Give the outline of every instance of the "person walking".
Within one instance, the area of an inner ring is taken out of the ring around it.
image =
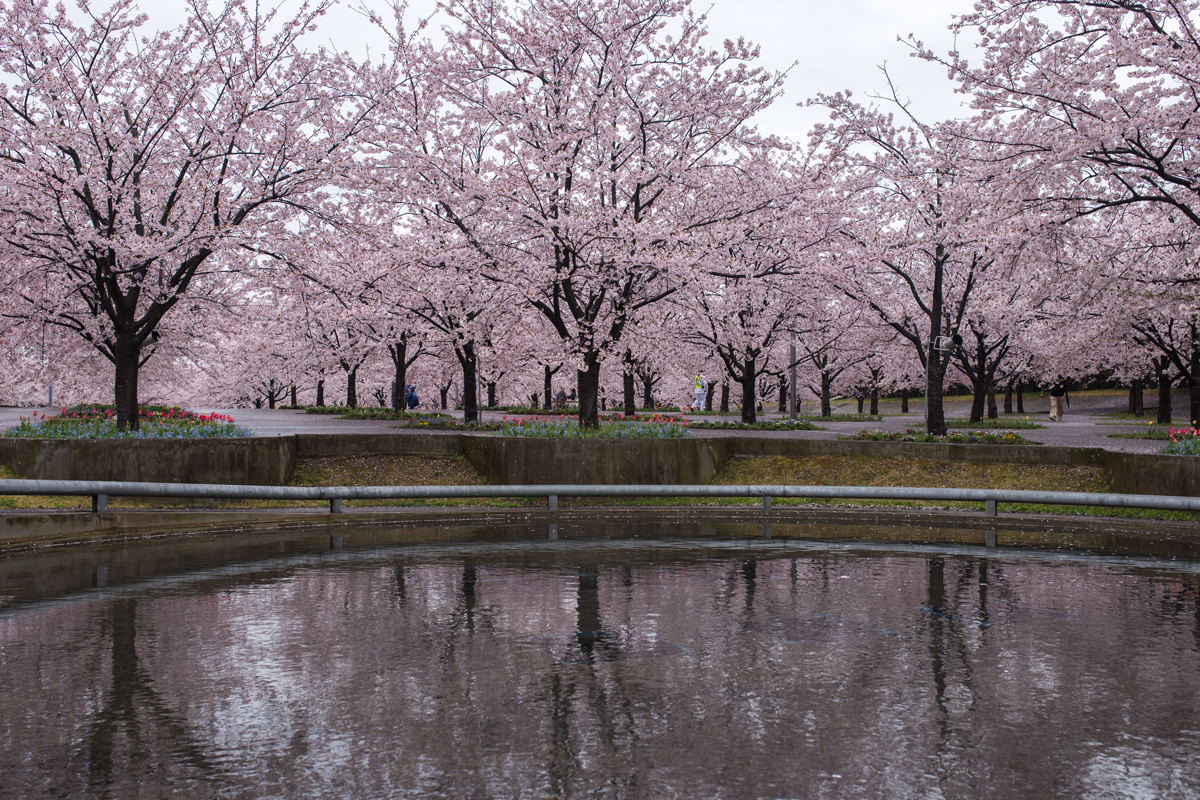
[[[708,384],[706,378],[702,373],[698,373],[695,377],[694,384],[694,399],[691,410],[703,410],[706,397]]]
[[[1065,413],[1064,407],[1070,407],[1069,396],[1065,381],[1060,378],[1051,388],[1050,393],[1050,419],[1053,421],[1062,421]]]

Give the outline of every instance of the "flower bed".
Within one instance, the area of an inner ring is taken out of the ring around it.
[[[253,434],[248,430],[235,425],[231,417],[216,413],[200,414],[175,407],[159,406],[139,406],[139,430],[118,430],[115,407],[108,405],[87,404],[61,410],[60,414],[51,416],[33,412],[31,418],[22,416],[19,424],[6,430],[4,436],[14,438],[51,439],[127,439],[224,438],[248,437]]]
[[[686,420],[655,415],[630,421],[626,420],[602,423],[596,428],[580,427],[576,415],[559,415],[551,417],[546,416],[511,418],[505,416],[496,429],[496,433],[501,436],[532,438],[594,438],[617,439],[675,439],[690,438]]]
[[[997,433],[977,430],[952,431],[943,436],[930,435],[913,428],[908,428],[903,431],[887,431],[868,429],[861,430],[851,439],[873,441],[893,441],[939,443],[1024,445],[1033,443],[1018,434],[1010,432]]]
[[[1194,427],[1190,428],[1169,428],[1168,436],[1170,440],[1168,444],[1161,448],[1160,453],[1182,455],[1200,455],[1200,428]]]
[[[805,420],[798,420],[794,421],[787,419],[785,420],[769,420],[750,424],[739,422],[691,422],[689,427],[695,429],[721,430],[787,431],[802,431],[825,430]]]

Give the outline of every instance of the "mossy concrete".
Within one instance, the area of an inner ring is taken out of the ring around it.
[[[710,482],[732,456],[782,456],[796,458],[829,455],[918,458],[960,462],[1101,466],[1112,491],[1139,494],[1200,496],[1200,457],[1121,453],[1102,449],[1020,445],[982,445],[848,440],[750,435],[657,440],[573,439],[540,439],[452,433],[398,432],[373,434],[309,434],[241,439],[89,440],[0,439],[0,461],[24,478],[272,485],[285,485],[291,480],[298,458],[356,455],[463,455],[487,481],[496,484],[701,484]]]
[[[728,459],[728,443],[719,439],[550,439],[467,435],[462,438],[463,453],[476,471],[494,484],[609,484],[618,485],[659,484],[668,485],[709,483]]]
[[[1191,456],[1105,452],[1104,473],[1112,492],[1176,496],[1200,496],[1200,458]]]
[[[86,440],[18,439],[0,438],[0,461],[23,478],[50,480],[106,480],[117,481],[285,485],[291,480],[296,460],[296,436],[264,438],[204,439]]]

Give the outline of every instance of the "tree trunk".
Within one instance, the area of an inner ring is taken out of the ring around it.
[[[821,376],[821,417],[827,418],[832,416],[831,401],[831,393],[832,375],[828,372],[822,371]]]
[[[743,376],[741,381],[742,397],[742,407],[741,422],[748,424],[756,424],[756,391],[755,358],[747,358],[744,364]]]
[[[272,410],[276,409],[276,404],[277,394],[275,385],[273,379],[270,379],[268,386],[268,408]]]
[[[787,403],[788,391],[788,385],[786,377],[781,376],[779,380],[779,400],[778,405],[779,413],[784,414],[788,411]]]
[[[987,387],[983,384],[982,370],[979,370],[978,377],[972,376],[972,386],[973,400],[971,409],[969,423],[975,423],[982,420],[985,412],[986,396]]]
[[[1023,398],[1024,381],[1019,381],[1016,386],[1016,412],[1020,415],[1025,413]]]
[[[396,411],[404,410],[407,406],[407,342],[402,340],[388,347],[389,353],[393,361],[395,379],[392,396],[392,406]]]
[[[1130,384],[1128,404],[1128,413],[1135,416],[1143,416],[1144,412],[1143,383],[1141,379],[1133,379]]]
[[[861,394],[856,396],[857,408],[857,412],[859,416],[863,415],[864,411],[864,403],[866,398]]]
[[[356,386],[357,366],[355,368],[348,370],[347,379],[347,383],[346,406],[354,409],[357,405],[357,395]]]
[[[1160,359],[1156,358],[1151,360],[1155,368],[1158,387],[1158,397],[1157,424],[1168,424],[1172,422],[1171,378],[1169,374],[1170,362],[1168,357],[1164,356]]]
[[[632,372],[627,371],[623,375],[623,395],[624,413],[627,417],[636,415],[636,394],[635,377]]]
[[[440,387],[440,406],[442,410],[448,410],[448,394],[452,384],[449,383]]]
[[[993,384],[989,384],[987,390],[987,415],[989,419],[998,419],[998,412],[995,393],[995,388]]]
[[[295,384],[292,384],[290,388],[290,402],[292,407],[294,408],[298,405],[297,394],[297,388]]]
[[[653,395],[653,375],[646,373],[642,376],[643,390],[643,408],[652,411],[655,407]]]
[[[478,404],[477,357],[475,343],[471,341],[455,347],[455,352],[463,372],[463,403],[464,421],[478,423],[480,419]]]
[[[877,388],[872,388],[870,395],[870,409],[869,413],[872,415],[879,415],[879,392]]]
[[[584,357],[585,370],[577,370],[578,419],[580,427],[599,428],[599,405],[598,400],[601,366],[599,353],[594,351],[588,351]]]
[[[543,389],[544,395],[543,408],[550,411],[552,400],[552,372],[549,365],[544,365],[544,382]]]
[[[140,430],[138,410],[138,384],[141,346],[135,337],[118,335],[114,344],[113,351],[115,371],[115,379],[114,396],[117,414],[117,426],[119,430]]]
[[[925,406],[926,433],[937,436],[944,436],[946,432],[943,397],[944,365],[941,361],[940,354],[931,347],[930,366],[930,371],[927,377],[927,386]]]
[[[1006,387],[1003,399],[1003,413],[1008,414],[1013,414],[1013,384],[1010,380]]]
[[[721,385],[721,390],[719,410],[722,413],[729,413],[729,386],[727,382],[723,382]]]
[[[316,399],[315,404],[318,407],[324,407],[324,378],[317,381]]]
[[[1200,344],[1194,341],[1190,357],[1190,369],[1188,377],[1189,393],[1189,408],[1191,424],[1194,428],[1200,424]]]
[[[496,393],[496,382],[492,381],[487,383],[487,408],[494,408],[497,406]]]
[[[909,413],[909,391],[906,387],[901,390],[901,413]]]

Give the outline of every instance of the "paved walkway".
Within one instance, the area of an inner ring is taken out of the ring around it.
[[[1048,445],[1104,448],[1117,451],[1153,453],[1160,449],[1162,441],[1108,438],[1115,433],[1128,433],[1143,429],[1154,419],[1154,409],[1148,409],[1143,423],[1116,420],[1104,415],[1125,410],[1127,401],[1123,393],[1098,392],[1072,396],[1072,406],[1063,422],[1055,423],[1048,420],[1048,398],[1038,395],[1026,396],[1025,407],[1030,421],[1045,425],[1045,429],[1017,430],[1019,434],[1032,441]],[[392,421],[343,420],[331,415],[309,415],[301,411],[254,409],[198,409],[206,412],[219,410],[260,436],[290,435],[296,433],[372,433],[397,432]],[[818,423],[826,430],[802,432],[756,432],[755,435],[802,438],[833,438],[856,433],[864,428],[897,431],[920,425],[922,421],[921,401],[910,403],[910,414],[899,414],[899,401],[886,401],[881,408],[885,418],[878,422],[832,422]],[[964,419],[969,416],[970,400],[949,399],[946,404],[947,419]],[[29,416],[33,409],[0,408],[0,430],[18,423],[21,416]],[[1187,414],[1186,397],[1176,395],[1173,410],[1176,420],[1182,420]],[[847,414],[857,412],[856,403],[849,401],[835,403],[834,413]],[[698,431],[697,435],[720,437],[740,434],[733,431]],[[702,416],[689,417],[695,420],[738,419],[737,414],[724,417]],[[497,412],[484,412],[485,420],[498,419],[504,414]],[[760,415],[768,419],[780,418],[776,412]],[[805,404],[802,412],[811,413],[811,405]]]

